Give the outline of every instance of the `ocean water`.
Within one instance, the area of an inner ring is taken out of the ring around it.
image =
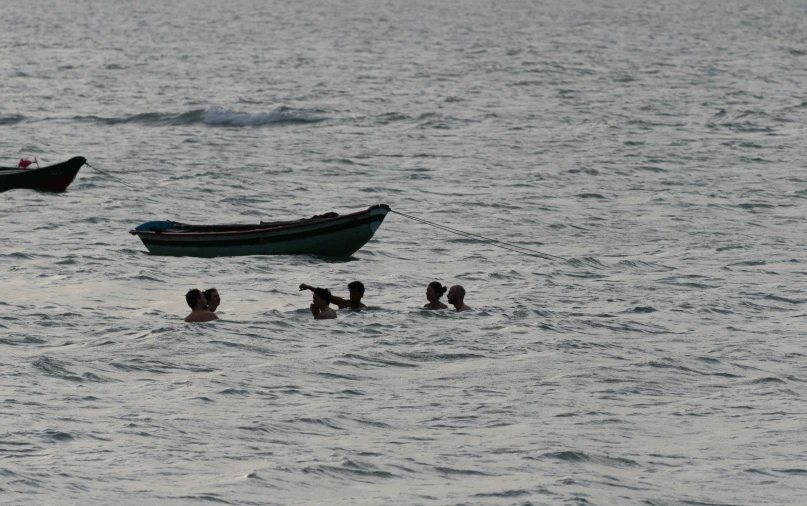
[[[528,504],[667,505],[803,504],[807,489],[806,329],[807,235],[807,4],[793,0],[696,2],[584,1],[232,1],[8,0],[0,17],[0,150],[4,166],[35,155],[44,165],[80,155],[116,180],[85,166],[63,195],[14,190],[0,196],[0,504]],[[373,240],[346,262],[303,256],[200,259],[151,256],[128,230],[147,220],[164,219],[198,223],[253,222],[359,210],[378,203],[437,223],[560,257],[554,261],[504,250],[389,214]],[[336,321],[313,321],[301,283],[323,286],[342,296],[355,278],[366,283],[366,312],[340,312]],[[471,313],[424,311],[426,285],[433,280],[465,286]],[[221,320],[213,324],[185,325],[187,289],[218,287]]]

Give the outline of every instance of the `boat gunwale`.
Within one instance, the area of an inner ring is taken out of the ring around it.
[[[41,171],[44,171],[66,165],[75,160],[76,164],[79,160],[77,159],[83,160],[82,163],[78,166],[77,173],[86,163],[86,157],[77,156],[61,162],[45,166],[40,166],[35,169],[18,167],[0,167],[0,175],[34,174]]]
[[[140,237],[145,236],[149,238],[154,237],[189,238],[200,237],[215,237],[232,236],[252,234],[258,233],[277,232],[310,226],[324,224],[346,219],[350,220],[365,215],[372,215],[373,211],[379,210],[383,210],[385,216],[390,210],[389,206],[385,204],[377,204],[364,210],[339,216],[322,218],[307,219],[299,220],[302,223],[290,223],[282,225],[244,230],[213,232],[189,232],[149,231],[142,231],[134,229],[130,230],[129,233]],[[260,227],[257,223],[255,226]]]
[[[2,167],[0,171],[0,193],[12,190],[25,189],[53,193],[63,193],[72,184],[82,167],[88,163],[84,156],[75,156],[65,161],[34,169],[17,167]]]

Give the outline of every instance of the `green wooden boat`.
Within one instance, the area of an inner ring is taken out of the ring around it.
[[[172,221],[154,221],[145,223],[129,232],[139,237],[150,252],[155,255],[206,257],[253,255],[277,255],[306,254],[333,257],[348,257],[357,251],[369,241],[380,226],[390,209],[386,204],[378,204],[361,211],[343,215],[329,213],[295,221],[273,222],[262,222],[257,224],[201,225],[184,224]]]

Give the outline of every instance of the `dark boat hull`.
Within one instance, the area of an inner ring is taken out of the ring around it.
[[[80,169],[86,162],[85,157],[75,157],[67,161],[36,169],[4,168],[0,168],[0,192],[16,189],[30,189],[51,192],[64,192],[75,178]]]
[[[371,239],[389,211],[389,207],[385,205],[376,205],[364,211],[341,216],[315,218],[275,224],[243,225],[221,226],[190,226],[167,222],[149,222],[129,232],[138,235],[150,253],[157,255],[205,257],[254,255],[273,255],[306,254],[334,257],[348,257],[357,251]]]

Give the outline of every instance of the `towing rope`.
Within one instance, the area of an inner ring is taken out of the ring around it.
[[[564,258],[544,253],[510,243],[459,230],[443,225],[428,221],[424,219],[403,213],[391,209],[390,212],[397,214],[418,222],[480,242],[489,244],[511,251],[519,253],[538,257],[549,260],[567,261]]]
[[[110,174],[109,173],[91,165],[87,162],[84,164],[109,178],[117,182],[127,186],[133,189],[140,191],[140,188],[139,188],[124,181]]]

